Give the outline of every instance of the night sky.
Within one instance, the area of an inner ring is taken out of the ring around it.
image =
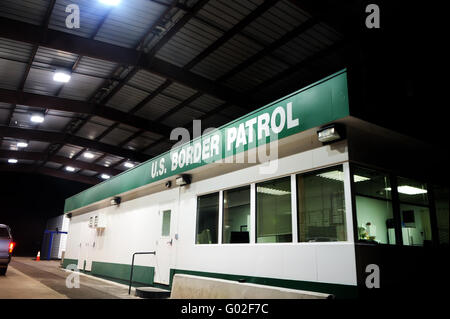
[[[1,188],[0,197],[1,203],[0,223],[6,224],[11,227],[14,239],[17,244],[15,251],[15,255],[34,256],[40,248],[47,219],[63,214],[64,200],[68,197],[82,191],[90,186],[85,184],[56,178],[48,176],[31,174],[8,173],[2,172],[0,175],[0,182]]]

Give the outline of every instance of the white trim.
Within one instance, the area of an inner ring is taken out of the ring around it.
[[[346,224],[347,242],[354,242],[353,221],[352,206],[351,189],[351,185],[350,187],[351,180],[349,164],[350,163],[346,162],[341,165],[343,165],[344,181],[344,190],[346,218]]]
[[[298,209],[297,202],[297,192],[296,179],[296,175],[292,173],[291,178],[291,210],[292,230],[292,242],[294,243],[298,243],[298,220],[297,215],[298,217],[297,207]]]
[[[222,231],[223,225],[223,190],[219,191],[219,210],[218,215],[219,213],[218,220],[218,239],[217,243],[220,244],[222,244],[223,235]]]
[[[244,245],[255,244],[256,242],[256,185],[257,184],[254,183],[250,184],[250,235],[250,243]]]

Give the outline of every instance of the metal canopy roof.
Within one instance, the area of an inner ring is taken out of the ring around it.
[[[102,174],[113,176],[127,169],[125,162],[137,164],[168,150],[175,142],[169,140],[171,130],[176,127],[191,128],[193,119],[202,119],[203,128],[217,127],[286,94],[285,89],[295,90],[344,66],[345,30],[329,14],[330,7],[322,9],[312,1],[286,0],[195,0],[185,1],[155,0],[126,0],[116,7],[108,7],[95,0],[77,0],[81,13],[80,29],[69,29],[65,26],[66,8],[73,1],[65,0],[3,0],[0,9],[0,170],[41,173],[91,184],[100,183]],[[72,71],[71,81],[64,84],[53,81],[54,71],[63,68]],[[39,124],[29,121],[33,113],[45,114],[45,121]],[[17,148],[17,142],[28,142],[27,148]],[[18,159],[18,164],[8,164],[10,158]],[[92,159],[82,156],[87,151],[93,154]],[[75,168],[73,172],[66,172],[67,165]]]

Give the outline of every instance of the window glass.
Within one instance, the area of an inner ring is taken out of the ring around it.
[[[434,189],[434,195],[436,211],[439,242],[441,244],[449,244],[449,223],[450,189],[445,187],[441,187],[435,186]]]
[[[279,179],[256,184],[256,207],[257,205],[256,216],[257,223],[256,227],[257,237],[257,243],[292,242],[292,223],[291,216],[292,212],[291,207],[291,185],[290,176]]]
[[[171,211],[169,210],[165,210],[167,211],[163,211],[162,222],[162,231],[161,235],[164,236],[170,236],[170,227]]]
[[[0,237],[9,237],[9,233],[7,229],[8,228],[0,227]]]
[[[355,194],[358,240],[368,242],[373,242],[385,244],[395,244],[395,230],[392,203],[391,201],[390,180],[388,175],[374,170],[357,167],[353,167],[353,182]]]
[[[297,176],[298,210],[299,232],[299,242],[305,242],[340,241],[346,241],[345,203],[344,194],[344,182],[342,166],[325,169]]]
[[[403,245],[414,246],[423,246],[431,243],[432,236],[431,235],[431,229],[429,209],[428,207],[419,206],[407,204],[400,204],[400,214],[401,218],[402,230]]]
[[[428,193],[427,188],[425,183],[418,182],[413,180],[400,177],[398,177],[398,188],[399,198],[400,202],[410,203],[422,205],[428,205]]]
[[[250,186],[223,191],[223,243],[249,243],[250,217]]]
[[[210,194],[198,197],[197,210],[197,225],[196,244],[216,244],[218,241],[218,229],[219,207],[219,193]]]

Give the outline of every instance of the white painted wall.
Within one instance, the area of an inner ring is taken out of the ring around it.
[[[132,253],[136,251],[149,251],[158,249],[157,243],[160,239],[162,217],[157,214],[161,207],[173,206],[171,222],[171,236],[174,240],[171,253],[171,268],[284,279],[312,281],[352,285],[356,285],[356,270],[353,239],[352,218],[349,193],[346,185],[346,196],[347,242],[311,243],[220,244],[210,245],[195,245],[196,209],[196,199],[198,195],[249,184],[348,161],[347,151],[341,151],[325,146],[313,150],[290,156],[278,160],[278,171],[268,175],[260,175],[259,166],[255,166],[194,183],[184,188],[175,187],[165,191],[122,203],[119,207],[113,206],[77,216],[72,217],[69,231],[66,258],[78,259],[81,228],[86,227],[89,217],[103,212],[106,217],[106,227],[103,233],[97,233],[93,260],[103,262],[130,264]],[[157,256],[137,256],[136,265],[154,266],[158,273],[159,261]],[[254,226],[251,225],[251,234],[254,234]],[[178,233],[178,241],[173,237]],[[350,181],[347,175],[346,182]]]

